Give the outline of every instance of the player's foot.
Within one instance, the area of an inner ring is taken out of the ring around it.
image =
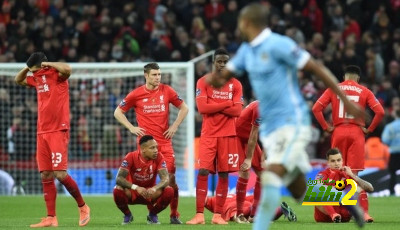
[[[374,220],[369,214],[365,212],[364,215],[364,219],[366,223],[372,223]]]
[[[122,223],[120,224],[124,225],[131,224],[129,223],[133,222],[134,218],[132,214],[128,215],[124,215],[124,218]]]
[[[196,213],[196,215],[190,220],[185,223],[189,225],[205,224],[204,214],[202,213]]]
[[[340,223],[341,221],[341,215],[339,214],[334,214],[332,217],[332,222],[336,223]]]
[[[181,220],[180,221],[179,217],[170,217],[170,224],[183,224]]]
[[[249,223],[254,223],[254,216],[250,216],[248,219]]]
[[[47,217],[42,218],[40,222],[36,224],[31,224],[30,227],[32,228],[49,227],[58,227],[58,222],[56,216],[52,217],[51,216],[47,216]]]
[[[286,218],[291,222],[295,222],[297,221],[297,217],[295,213],[291,207],[289,206],[288,205],[286,202],[282,202],[281,205],[281,209]]]
[[[243,214],[240,214],[234,218],[236,220],[234,221],[240,224],[248,224],[250,223],[245,217]]]
[[[227,222],[222,218],[221,214],[213,214],[213,216],[211,222],[213,224],[223,225],[227,225],[229,223]]]
[[[158,216],[156,215],[149,214],[147,217],[147,223],[150,224],[161,224],[158,220]]]
[[[88,224],[90,220],[90,209],[88,205],[86,203],[84,206],[80,207],[79,208],[80,217],[79,222],[79,226],[84,226]]]
[[[365,224],[364,218],[364,214],[362,210],[359,206],[355,205],[345,205],[344,207],[347,209],[354,218],[356,223],[359,227],[363,227]]]

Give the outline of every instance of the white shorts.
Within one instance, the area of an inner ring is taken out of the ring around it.
[[[287,171],[286,175],[282,178],[283,182],[286,186],[292,183],[295,178],[301,173],[306,175],[312,168],[309,162],[308,154],[306,152],[306,148],[311,138],[311,127],[307,126],[289,126],[284,126],[274,131],[267,136],[264,137],[260,137],[264,149],[267,154],[266,165],[275,164],[283,165]]]

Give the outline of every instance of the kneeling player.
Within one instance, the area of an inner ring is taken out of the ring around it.
[[[128,153],[125,157],[119,169],[116,181],[116,185],[113,192],[115,202],[117,206],[125,215],[122,224],[128,224],[133,221],[133,216],[127,204],[140,204],[147,205],[150,214],[147,217],[148,224],[160,224],[157,214],[166,208],[170,203],[173,197],[174,192],[172,188],[168,186],[169,182],[169,177],[165,161],[162,155],[158,153],[158,147],[157,143],[151,135],[145,135],[139,140],[140,150]],[[156,185],[156,181],[157,173],[160,178],[160,182]]]
[[[327,154],[328,168],[318,173],[316,179],[328,180],[340,180],[353,179],[357,184],[359,188],[363,189],[367,192],[372,192],[374,189],[372,185],[368,182],[360,178],[352,172],[351,168],[345,166],[343,167],[342,155],[339,149],[333,148],[328,151]],[[315,222],[348,222],[352,215],[350,214],[348,209],[356,206],[315,206],[314,216]],[[358,202],[364,210],[368,210],[368,203],[363,199],[358,198]],[[365,222],[373,222],[372,218],[365,218]]]
[[[236,195],[232,194],[229,194],[226,199],[221,216],[225,221],[236,221],[238,213],[236,199],[237,201]],[[282,202],[280,207],[276,209],[274,220],[278,219],[283,215],[290,221],[297,221],[296,215],[292,209],[288,206],[286,202]],[[246,218],[250,218],[253,212],[252,212],[254,200],[254,196],[246,196],[243,205],[243,211],[240,213]],[[214,196],[212,197],[207,197],[206,201],[205,208],[214,213],[216,205],[216,197]]]

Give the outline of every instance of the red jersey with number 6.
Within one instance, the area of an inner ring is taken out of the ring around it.
[[[60,76],[58,71],[54,68],[45,67],[33,73],[33,76],[28,76],[26,79],[28,85],[36,88],[37,94],[38,115],[37,126],[37,132],[38,134],[64,130],[68,130],[70,125],[69,94],[69,88],[68,81]]]
[[[142,157],[140,150],[136,150],[136,151],[128,153],[125,157],[120,167],[129,170],[129,175],[127,179],[128,181],[141,187],[148,188],[153,187],[156,183],[157,174],[160,169],[166,169],[166,163],[162,155],[163,154],[158,153],[157,158],[153,160],[147,160]]]

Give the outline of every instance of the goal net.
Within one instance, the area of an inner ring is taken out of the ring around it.
[[[73,72],[69,80],[71,121],[69,152],[69,173],[77,182],[83,194],[98,194],[111,193],[114,186],[117,171],[126,153],[136,150],[136,137],[116,121],[113,114],[120,101],[133,89],[144,84],[143,67],[145,63],[71,63]],[[36,150],[36,130],[37,108],[36,91],[19,86],[14,83],[14,76],[26,65],[22,63],[5,63],[0,66],[0,170],[9,174],[14,181],[13,193],[37,194],[42,193],[40,177],[38,172],[35,158]],[[193,155],[194,125],[194,72],[193,61],[184,63],[159,63],[162,74],[162,82],[172,86],[189,106],[189,114],[179,128],[173,139],[177,167],[176,178],[182,195],[194,195],[194,162]],[[178,111],[175,107],[170,105],[170,125],[176,119]],[[126,115],[133,124],[137,125],[135,115],[132,108]],[[62,185],[58,191],[63,192]]]

